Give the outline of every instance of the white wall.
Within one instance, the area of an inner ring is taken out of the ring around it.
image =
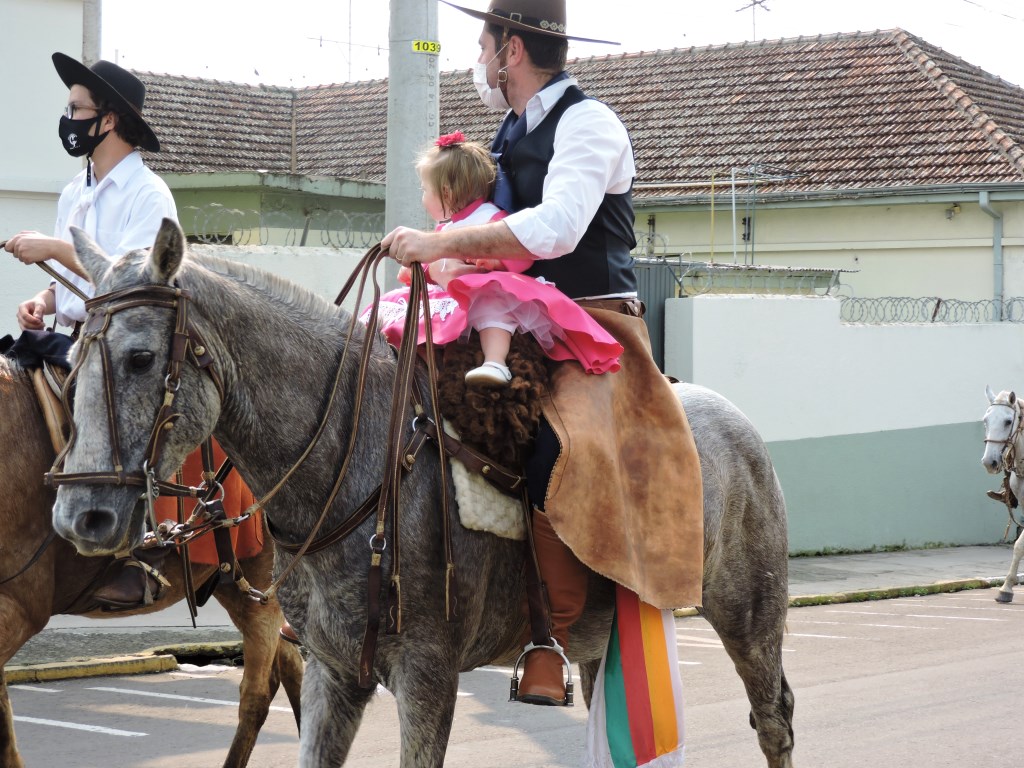
[[[58,121],[67,99],[67,90],[55,71],[50,56],[57,50],[80,59],[82,47],[82,0],[0,0],[0,28],[3,34],[3,76],[0,80],[0,100],[5,114],[0,123],[0,147],[4,148],[0,167],[0,241],[23,228],[52,233],[58,195],[63,186],[83,167],[82,161],[71,158],[63,150],[57,135]],[[6,296],[0,295],[3,310],[7,308]]]
[[[1001,539],[1006,522],[1005,508],[984,496],[1002,478],[989,476],[980,465],[984,434],[980,420],[988,404],[983,389],[1024,389],[1024,325],[1018,323],[943,325],[848,325],[840,322],[839,300],[831,298],[710,295],[666,302],[665,373],[718,390],[743,410],[766,441],[788,504],[790,552],[859,551],[876,547],[995,543]]]
[[[670,299],[666,304],[665,373],[708,386],[729,398],[749,416],[768,442],[969,422],[982,417],[986,382],[994,389],[1024,387],[1024,324],[962,324],[848,325],[840,322],[840,301],[835,298],[709,295],[686,299]]]
[[[204,253],[244,262],[284,277],[333,302],[364,251],[360,250],[305,247],[263,246],[223,246],[201,245],[190,247],[197,253]],[[0,258],[0,334],[18,335],[15,313],[19,302],[30,297],[49,284],[50,278],[37,267],[23,265],[7,255],[7,259]],[[353,312],[354,294],[344,306]],[[367,303],[372,295],[367,294],[362,303]]]
[[[365,251],[353,249],[337,249],[320,247],[191,245],[191,251],[200,254],[208,254],[249,264],[288,279],[329,301],[333,302]],[[356,286],[343,306],[350,311],[355,311],[354,305]],[[367,292],[362,302],[363,306],[372,299],[372,292]],[[383,284],[384,278],[382,270],[378,280]]]

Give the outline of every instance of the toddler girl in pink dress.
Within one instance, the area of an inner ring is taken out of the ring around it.
[[[555,360],[577,360],[590,374],[618,371],[622,346],[587,313],[552,284],[521,274],[531,266],[531,260],[443,259],[421,267],[427,270],[432,338],[440,346],[478,330],[485,363],[466,374],[466,383],[493,387],[507,386],[512,377],[506,363],[513,332],[532,333],[547,356]],[[438,222],[438,230],[497,221],[508,214],[487,201],[493,191],[496,173],[493,159],[482,145],[467,141],[461,132],[441,136],[417,161],[425,211]],[[377,316],[380,329],[392,345],[400,345],[409,292],[403,288],[382,295]],[[409,285],[409,271],[403,266],[398,279]],[[423,319],[421,315],[418,342],[424,342]],[[369,322],[369,307],[361,315],[362,322]]]

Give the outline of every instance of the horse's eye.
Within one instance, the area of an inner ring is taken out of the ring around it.
[[[1012,422],[1012,419],[1007,419],[1004,421],[1004,425],[1008,427],[1011,426]]]
[[[143,372],[152,367],[155,355],[149,351],[137,351],[132,353],[129,358],[129,366],[132,372]]]

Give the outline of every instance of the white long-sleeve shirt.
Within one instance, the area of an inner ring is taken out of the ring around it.
[[[573,251],[587,230],[606,194],[622,194],[629,189],[636,172],[631,144],[625,127],[608,106],[593,99],[587,99],[568,108],[561,117],[554,135],[554,150],[543,185],[543,197],[540,205],[513,213],[504,220],[521,244],[539,259],[557,258]],[[574,78],[559,81],[535,94],[528,102],[524,113],[528,133],[536,128],[560,99],[568,87],[578,84]]]
[[[126,156],[102,179],[91,187],[85,187],[87,174],[85,168],[65,187],[60,196],[54,237],[71,242],[69,227],[73,225],[84,229],[110,258],[119,257],[131,250],[152,246],[163,217],[177,219],[176,207],[170,191],[165,182],[144,165],[140,153],[136,151]],[[84,302],[58,282],[54,282],[57,323],[68,326],[86,319]],[[87,295],[92,296],[95,290],[89,281],[76,275],[58,263],[53,263],[53,267]],[[93,214],[84,205],[87,201],[93,209]]]

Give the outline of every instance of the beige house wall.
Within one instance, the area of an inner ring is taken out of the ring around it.
[[[860,297],[901,296],[934,296],[948,299],[987,300],[994,297],[994,220],[979,207],[977,192],[957,200],[936,203],[836,205],[773,207],[759,205],[754,212],[754,236],[752,264],[851,270],[843,276],[842,294]],[[724,263],[751,263],[751,247],[738,238],[734,257],[732,210],[727,196],[712,209],[654,213],[656,240],[668,254],[685,253],[694,260]],[[1024,202],[994,202],[990,206],[1003,214],[1004,297],[1024,296]],[[648,212],[639,208],[635,227],[640,233],[649,231]],[[742,231],[742,217],[750,213],[738,204],[736,214],[736,229]],[[956,202],[960,211],[946,215]]]

